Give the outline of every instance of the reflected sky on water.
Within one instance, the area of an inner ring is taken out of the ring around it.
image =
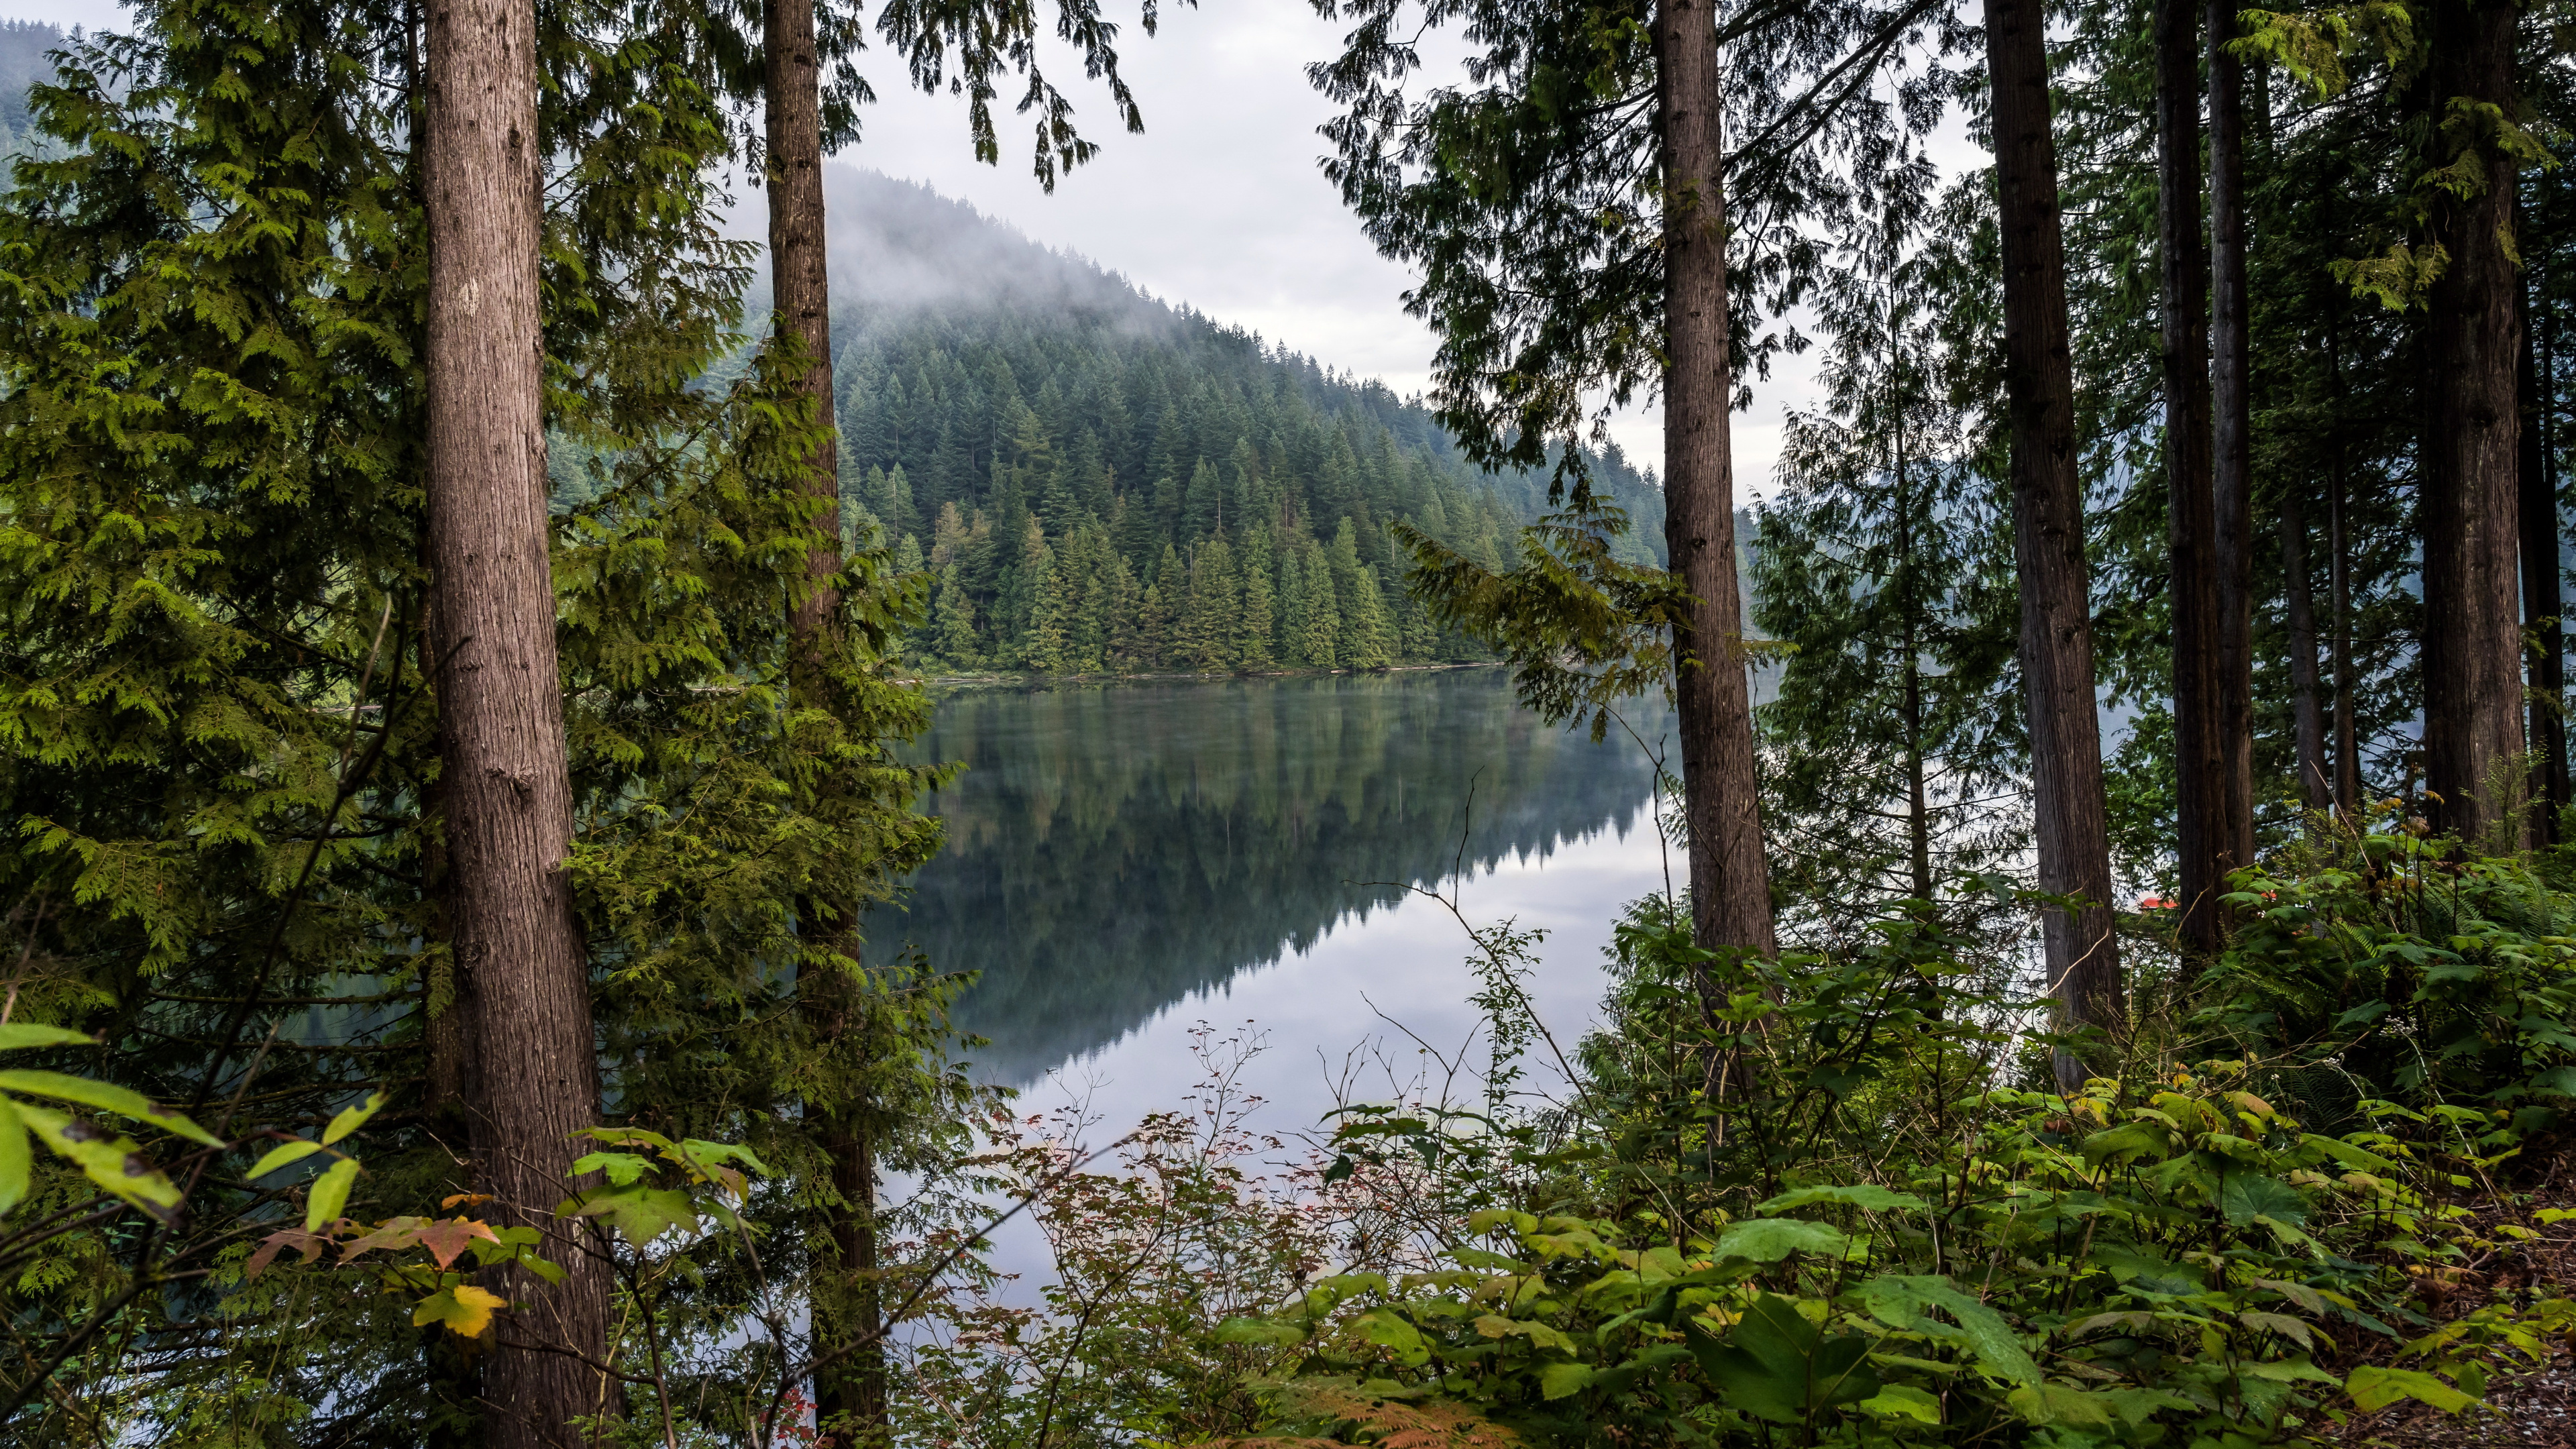
[[[979,1076],[1025,1088],[1024,1108],[1040,1112],[1080,1096],[1112,1137],[1147,1111],[1177,1107],[1200,1073],[1189,1049],[1194,1026],[1259,1033],[1267,1047],[1245,1080],[1269,1102],[1259,1123],[1284,1135],[1313,1127],[1357,1051],[1410,1068],[1423,1044],[1453,1055],[1475,1038],[1466,930],[1441,903],[1412,894],[1418,885],[1454,893],[1467,920],[1547,930],[1531,994],[1570,1052],[1602,994],[1601,952],[1621,904],[1665,887],[1667,863],[1651,821],[1652,766],[1636,742],[1553,729],[1517,706],[1501,669],[962,690],[942,701],[924,752],[969,768],[930,803],[947,824],[949,848],[919,875],[904,913],[873,924],[874,942],[911,941],[939,968],[982,973],[958,1010],[958,1025],[991,1041],[974,1055]],[[1669,738],[1666,710],[1656,702],[1633,721],[1650,744]]]

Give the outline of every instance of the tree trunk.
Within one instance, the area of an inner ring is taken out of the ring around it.
[[[2430,399],[2422,506],[2426,776],[2440,828],[2476,846],[2516,843],[2517,828],[2504,772],[2523,748],[2521,656],[2517,592],[2518,412],[2516,392],[2519,281],[2509,243],[2517,167],[2506,155],[2487,154],[2483,191],[2467,198],[2438,194],[2433,227],[2450,260],[2429,297],[2427,388]],[[2475,7],[2443,6],[2433,12],[2428,100],[2438,109],[2460,98],[2512,109],[2516,7],[2493,1]]]
[[[2236,32],[2235,0],[2209,0],[2207,11],[2209,70],[2209,151],[2212,259],[2211,353],[2213,513],[2218,612],[2216,717],[2226,769],[2227,870],[2253,864],[2251,627],[2252,609],[2252,555],[2249,307],[2247,285],[2243,67],[2225,48]]]
[[[1695,600],[1686,630],[1677,630],[1677,697],[1695,934],[1701,945],[1771,955],[1776,949],[1761,826],[1735,550],[1730,441],[1731,398],[1719,70],[1713,6],[1706,0],[1667,0],[1655,18],[1665,196],[1665,404],[1667,540],[1671,566]]]
[[[2215,958],[2224,940],[2227,913],[2222,903],[2232,831],[2228,819],[2228,765],[2220,716],[2219,609],[2211,462],[2207,260],[2202,225],[2198,10],[2191,0],[2160,0],[2155,21],[2164,401],[2176,768],[2179,935],[2186,960],[2196,964]]]
[[[1984,0],[2004,273],[2005,368],[2025,676],[2035,802],[2038,889],[2080,899],[2080,910],[2049,909],[2044,919],[2044,965],[2065,1026],[2097,1026],[2117,1038],[2125,1032],[2125,998],[2110,907],[2111,882],[2090,627],[2082,492],[2077,476],[2064,257],[2044,43],[2045,7],[2037,0]],[[2061,1051],[2055,1068],[2062,1087],[2079,1087],[2089,1064]]]
[[[2326,754],[2326,731],[2320,689],[2316,623],[2306,548],[2306,520],[2295,486],[2283,494],[2279,522],[2282,563],[2285,578],[2289,652],[2293,693],[2296,763],[2301,798],[2307,809],[2320,815],[2330,808],[2333,795]]]
[[[2555,382],[2533,335],[2545,326],[2537,306],[2531,321],[2522,328],[2519,386],[2522,398],[2518,466],[2521,581],[2524,625],[2533,641],[2529,669],[2529,743],[2534,754],[2531,788],[2536,807],[2533,828],[2535,844],[2559,844],[2561,839],[2559,811],[2568,803],[2568,774],[2562,711],[2564,642],[2550,389]]]
[[[806,365],[797,390],[814,399],[820,422],[832,422],[833,372],[830,350],[826,215],[822,176],[823,150],[814,0],[767,0],[764,32],[766,183],[769,195],[769,241],[776,339],[796,345]],[[842,568],[838,526],[839,491],[836,441],[828,433],[810,459],[807,488],[835,521],[832,546],[816,548],[808,557],[809,577],[827,581]],[[792,621],[798,637],[812,645],[826,640],[838,608],[837,591],[819,587]]]
[[[572,811],[549,560],[539,290],[539,147],[534,9],[525,0],[453,0],[428,14],[425,203],[429,247],[425,436],[432,619],[445,668],[438,685],[448,927],[478,1060],[473,1143],[478,1183],[500,1223],[538,1227],[546,1255],[567,1270],[560,1286],[512,1270],[496,1286],[522,1305],[503,1327],[483,1373],[486,1443],[504,1449],[580,1443],[573,1421],[607,1412],[607,1379],[588,1364],[604,1358],[609,1280],[551,1211],[572,1189],[573,1132],[595,1123],[598,1092],[585,951],[562,866],[571,845]]]

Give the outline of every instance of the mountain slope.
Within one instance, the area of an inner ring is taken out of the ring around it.
[[[1479,473],[1421,406],[1192,311],[1158,302],[1084,260],[1050,250],[923,187],[839,167],[828,177],[844,494],[900,555],[937,571],[934,612],[915,649],[938,665],[1070,671],[1171,668],[1368,667],[1401,661],[1482,657],[1469,642],[1438,631],[1406,596],[1386,523],[1400,519],[1489,564],[1507,558],[1518,525],[1545,507],[1544,475]],[[1661,536],[1661,495],[1616,453],[1594,460],[1595,473],[1637,521],[1627,548],[1648,559]]]

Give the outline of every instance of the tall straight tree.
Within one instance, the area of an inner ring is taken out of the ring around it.
[[[2217,615],[2215,720],[2224,771],[2224,870],[2253,864],[2252,539],[2252,443],[2250,321],[2247,275],[2244,67],[2227,47],[2237,32],[2237,7],[2233,0],[2208,0],[2206,27],[2208,60],[2211,319],[2210,356],[2211,450]]]
[[[2219,612],[2210,419],[2207,258],[2201,227],[2201,114],[2197,8],[2192,0],[2159,0],[2155,24],[2162,335],[2171,633],[2180,932],[2186,955],[2197,962],[2215,958],[2224,934],[2223,895],[2232,830],[2229,821],[2228,763],[2219,700]]]
[[[2042,925],[2044,966],[2064,1024],[2119,1033],[2125,1021],[2125,995],[2110,907],[2111,881],[2091,630],[2082,492],[2078,477],[2064,249],[2044,31],[2046,7],[2037,0],[1984,0],[2004,282],[2004,357],[2024,673],[2032,764],[2038,887],[2049,895],[2077,898],[2076,909],[2049,908]],[[2061,1085],[2079,1086],[2089,1064],[2061,1051],[2055,1065]]]
[[[2521,414],[2517,461],[2519,548],[2524,627],[2530,639],[2528,741],[2534,755],[2531,790],[2538,809],[2534,818],[2535,844],[2561,844],[2560,812],[2570,801],[2563,713],[2565,650],[2553,417],[2554,361],[2533,337],[2549,326],[2546,315],[2534,315],[2522,329],[2518,375]],[[2527,296],[2544,299],[2546,292],[2535,284]]]
[[[1693,599],[1674,638],[1675,688],[1683,771],[1695,937],[1705,947],[1735,947],[1769,955],[1776,951],[1767,864],[1764,856],[1736,557],[1730,427],[1732,395],[1718,38],[1712,0],[1661,0],[1655,15],[1664,223],[1664,395],[1666,538],[1670,566]]]
[[[1727,411],[1742,373],[1729,347],[1730,310],[1746,274],[1730,268],[1730,208],[1788,220],[1843,201],[1850,189],[1820,158],[1849,154],[1860,138],[1937,114],[1945,78],[1903,75],[1891,103],[1877,91],[1890,56],[1923,39],[1936,19],[1918,0],[1838,0],[1798,7],[1749,7],[1720,24],[1707,0],[1604,0],[1568,7],[1510,0],[1428,0],[1415,18],[1406,0],[1313,0],[1320,15],[1352,23],[1342,54],[1309,74],[1343,112],[1323,128],[1336,149],[1326,168],[1384,253],[1423,269],[1408,302],[1438,335],[1433,401],[1471,460],[1487,467],[1554,467],[1553,492],[1592,502],[1583,453],[1560,446],[1647,391],[1664,390],[1667,427],[1666,536],[1676,574],[1697,602],[1674,626],[1673,643],[1698,657],[1676,669],[1696,927],[1704,945],[1768,952],[1774,944],[1735,587]],[[1405,91],[1421,63],[1418,34],[1454,23],[1478,51],[1467,84]],[[1808,275],[1810,248],[1744,248],[1758,279]],[[1724,152],[1720,107],[1741,118],[1742,145]]]
[[[598,1096],[587,960],[565,867],[573,826],[550,551],[541,330],[536,27],[532,0],[457,0],[431,8],[427,25],[424,199],[429,246],[424,428],[431,637],[444,670],[439,674],[441,798],[448,855],[445,910],[464,1013],[478,1058],[471,1110],[476,1181],[502,1222],[539,1228],[566,1276],[558,1285],[509,1269],[504,1292],[525,1304],[483,1372],[486,1443],[508,1449],[579,1443],[573,1421],[607,1408],[608,1380],[591,1366],[606,1357],[608,1276],[550,1211],[571,1188],[575,1132],[595,1123]]]
[[[2423,495],[2423,668],[2426,778],[2441,829],[2473,841],[2506,824],[2507,800],[2490,798],[2504,766],[2524,749],[2517,575],[2519,283],[2511,239],[2518,160],[2501,128],[2442,124],[2430,129],[2431,164],[2464,181],[2431,194],[2431,231],[2448,259],[2430,291],[2425,380],[2429,404]],[[2501,0],[2453,0],[2432,10],[2427,100],[2438,120],[2463,101],[2509,119],[2516,106],[2514,63],[2518,7]]]

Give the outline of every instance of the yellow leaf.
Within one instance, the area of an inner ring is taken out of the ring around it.
[[[424,1300],[416,1307],[412,1321],[415,1327],[441,1322],[452,1331],[466,1338],[481,1337],[489,1328],[494,1311],[507,1306],[507,1300],[469,1284],[461,1284]]]

